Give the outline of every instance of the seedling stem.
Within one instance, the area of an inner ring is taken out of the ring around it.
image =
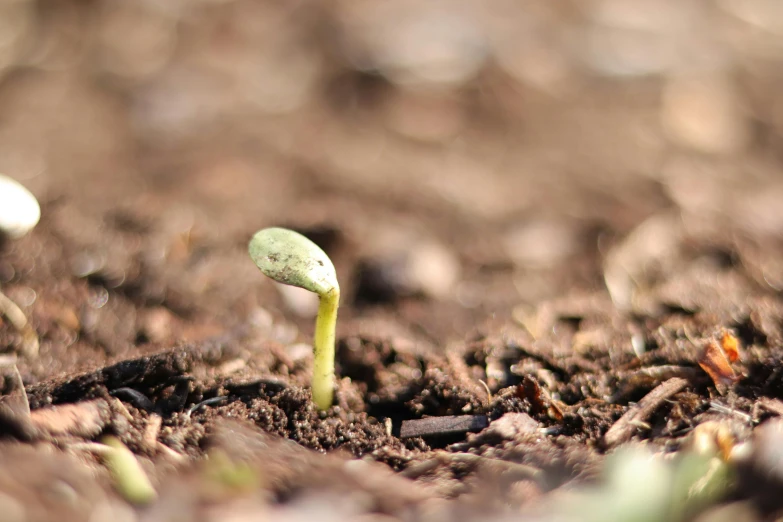
[[[316,321],[314,340],[314,365],[312,385],[313,400],[320,409],[327,409],[331,404],[333,399],[335,346],[335,328],[339,303],[339,290],[336,289],[319,296],[319,306]]]
[[[269,277],[281,283],[304,288],[319,295],[319,305],[314,334],[314,366],[312,382],[313,401],[320,410],[327,410],[333,402],[335,343],[335,329],[340,292],[333,264],[326,254],[316,245],[304,236],[291,230],[274,227],[260,230],[254,235],[249,244],[249,254],[260,270]]]

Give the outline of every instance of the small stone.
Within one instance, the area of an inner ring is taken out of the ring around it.
[[[444,142],[454,138],[462,129],[465,123],[465,112],[460,99],[454,96],[445,96],[439,92],[408,90],[400,89],[391,93],[385,105],[384,115],[387,126],[402,135],[413,139],[428,142]]]
[[[174,325],[175,319],[173,315],[167,308],[161,307],[156,307],[145,312],[141,318],[139,331],[148,339],[153,342],[162,342],[170,337]]]
[[[435,298],[443,298],[450,294],[460,274],[460,264],[453,251],[435,242],[423,242],[410,252],[407,265],[407,274],[410,287],[420,289],[425,294]]]
[[[91,400],[74,404],[65,404],[36,410],[31,413],[31,421],[36,428],[53,437],[65,435],[88,438],[94,437],[101,433],[111,416],[111,412],[107,403],[102,399]]]
[[[670,80],[663,93],[663,104],[661,116],[664,129],[672,140],[697,151],[716,154],[727,154],[743,150],[749,144],[751,131],[749,120],[743,112],[736,90],[729,79],[720,74],[708,74],[710,75],[677,77]]]
[[[670,0],[600,0],[590,3],[587,12],[589,22],[584,28],[582,40],[578,42],[579,50],[590,68],[601,75],[628,77],[662,74],[678,67],[684,67],[702,59],[701,54],[705,45],[692,29],[705,16],[699,6]],[[717,54],[712,48],[711,57]]]
[[[512,440],[521,434],[535,433],[539,427],[539,423],[525,413],[507,413],[491,423],[485,434],[499,437],[508,440]]]
[[[12,238],[22,237],[35,227],[40,218],[40,207],[38,201],[26,188],[16,181],[4,175],[0,175],[0,231]]]
[[[563,260],[572,255],[576,250],[576,236],[573,229],[565,223],[541,219],[512,228],[504,237],[505,247],[509,256],[518,264],[530,267],[546,267]]]
[[[489,56],[487,39],[473,13],[444,1],[428,2],[424,8],[419,3],[403,2],[382,3],[378,4],[357,2],[353,8],[344,10],[343,20],[343,48],[347,56],[359,69],[378,70],[392,82],[405,86],[452,87],[463,85],[477,75]]]
[[[628,234],[623,241],[613,247],[606,256],[604,267],[604,275],[605,283],[615,306],[622,310],[631,309],[638,284],[653,280],[653,275],[660,271],[662,266],[676,258],[683,235],[683,230],[677,215],[664,212],[648,218]]]
[[[288,309],[298,316],[304,318],[314,318],[317,314],[319,303],[319,299],[316,294],[305,289],[276,282],[275,286],[279,292]]]
[[[439,299],[456,296],[456,289],[461,270],[460,261],[453,250],[436,241],[426,237],[421,237],[407,230],[386,230],[375,236],[378,245],[370,246],[371,254],[359,267],[357,300],[369,302],[390,302],[397,298],[418,295]]]
[[[286,347],[286,351],[292,362],[296,363],[305,360],[313,356],[313,348],[310,344],[304,343],[296,343]]]
[[[255,307],[248,315],[248,322],[261,333],[268,334],[274,326],[274,319],[271,313],[263,307]]]

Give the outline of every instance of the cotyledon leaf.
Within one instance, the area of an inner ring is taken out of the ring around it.
[[[335,269],[331,261],[322,249],[303,235],[288,229],[274,227],[259,230],[250,241],[248,249],[251,258],[265,275],[281,283],[303,288],[322,296],[339,290]]]

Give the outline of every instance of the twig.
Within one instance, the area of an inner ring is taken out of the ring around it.
[[[646,422],[653,413],[668,399],[686,387],[689,382],[685,379],[677,377],[668,380],[659,385],[642,398],[638,403],[632,406],[622,416],[607,432],[604,437],[604,442],[609,448],[618,444],[629,440],[642,423]]]
[[[424,437],[468,432],[471,431],[479,431],[487,427],[490,424],[486,415],[464,415],[462,416],[442,416],[410,420],[406,420],[402,422],[400,433],[400,438]]]

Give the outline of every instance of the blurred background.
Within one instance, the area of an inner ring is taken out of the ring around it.
[[[88,299],[110,324],[104,343],[133,343],[202,336],[248,320],[264,323],[281,314],[308,325],[314,308],[306,296],[272,286],[246,258],[246,241],[256,229],[275,224],[304,230],[333,255],[343,286],[344,332],[352,319],[388,318],[437,343],[464,336],[481,320],[577,290],[604,292],[605,276],[616,303],[629,300],[626,275],[647,272],[627,253],[617,276],[604,274],[613,247],[643,224],[651,224],[640,234],[646,260],[662,253],[682,235],[666,219],[734,255],[739,250],[759,283],[777,292],[783,285],[778,249],[736,249],[737,242],[776,245],[783,221],[783,155],[783,3],[773,0],[502,0],[426,1],[337,0],[322,2],[238,0],[3,0],[0,4],[0,170],[27,185],[43,202],[43,233],[18,247],[20,254],[0,267],[0,283],[27,281],[8,290],[20,304],[30,306],[36,295],[67,301],[67,291],[52,288],[47,278],[87,278],[91,284]]]

